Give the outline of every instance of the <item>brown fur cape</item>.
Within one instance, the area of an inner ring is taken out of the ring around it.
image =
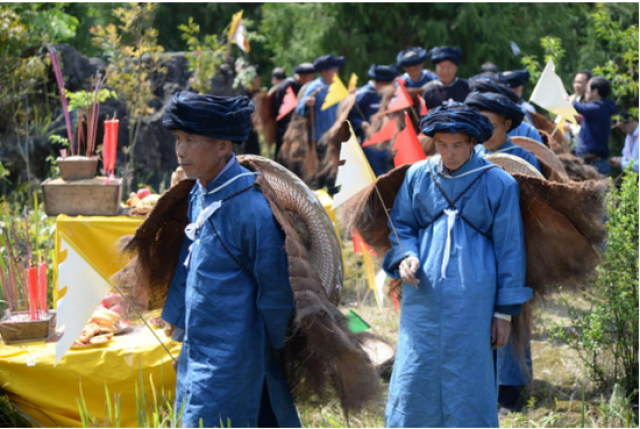
[[[274,217],[285,234],[285,248],[288,258],[290,279],[296,302],[296,314],[291,326],[291,333],[279,355],[293,397],[298,401],[325,400],[333,393],[338,396],[344,411],[356,410],[378,399],[380,387],[376,371],[362,347],[363,337],[352,333],[347,326],[347,319],[335,305],[327,291],[322,285],[318,273],[309,260],[305,237],[300,237],[295,219],[303,208],[287,206],[287,196],[279,195],[280,188],[276,182],[269,183],[264,175],[257,175],[256,184],[268,201]],[[136,255],[126,267],[115,276],[120,287],[128,289],[133,296],[151,309],[163,306],[177,261],[185,227],[188,223],[187,212],[190,191],[195,183],[191,180],[183,180],[166,192],[159,200],[155,208],[126,245],[125,250]],[[249,157],[244,162],[240,156],[241,165],[251,170],[259,171],[258,163],[253,160],[265,158]],[[309,225],[308,229],[323,227],[316,225]]]

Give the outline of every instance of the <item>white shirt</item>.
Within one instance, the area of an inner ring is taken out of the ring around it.
[[[636,128],[633,133],[626,135],[624,149],[623,147],[621,164],[624,171],[633,158],[634,161],[633,168],[634,172],[638,173],[639,151],[639,146],[638,142],[639,136],[639,127]]]

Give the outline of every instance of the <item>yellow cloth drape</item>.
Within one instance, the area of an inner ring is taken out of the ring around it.
[[[153,335],[146,327],[141,327],[135,332],[127,335],[117,336],[105,346],[78,350],[70,350],[54,368],[55,343],[38,343],[14,345],[0,345],[0,384],[13,402],[43,427],[82,427],[76,399],[80,398],[80,381],[89,412],[101,422],[104,420],[106,399],[105,382],[112,399],[114,394],[121,394],[121,427],[138,427],[135,387],[137,383],[140,390],[140,371],[147,398],[153,398],[150,376],[159,395],[162,389],[175,400],[176,373],[172,366],[172,360]],[[173,356],[177,358],[181,345],[165,337],[162,331],[157,331],[158,335],[166,344]]]

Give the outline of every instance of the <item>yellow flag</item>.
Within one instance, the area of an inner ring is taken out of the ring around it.
[[[373,292],[378,306],[381,311],[383,310],[378,294],[376,282],[376,275],[374,269],[374,264],[364,244],[365,243],[361,243],[363,258],[365,273],[369,289]]]
[[[358,77],[355,73],[352,73],[350,77],[350,78],[348,86],[348,90],[351,91],[351,90],[356,88],[357,87]]]
[[[345,163],[339,166],[336,179],[335,186],[340,187],[340,191],[334,195],[332,209],[336,208],[377,180],[365,156],[352,128],[351,124],[347,121],[350,132],[350,136],[348,140],[342,143],[339,158]]]
[[[327,95],[322,106],[321,110],[325,110],[330,107],[338,103],[349,96],[349,92],[337,74],[336,74],[331,85],[329,86]]]
[[[246,33],[246,29],[242,22],[242,18],[243,10],[240,11],[232,16],[232,20],[229,28],[228,39],[228,44],[234,43],[245,53],[250,51],[249,41],[245,38]]]

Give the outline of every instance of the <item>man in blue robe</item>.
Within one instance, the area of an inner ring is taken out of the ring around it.
[[[428,57],[427,52],[421,47],[414,47],[400,52],[397,57],[397,64],[405,69],[406,73],[403,74],[401,78],[405,81],[405,88],[422,88],[430,81],[438,79],[438,77],[435,73],[425,70],[424,69],[424,63]]]
[[[528,122],[533,123],[533,121],[529,113],[536,113],[535,107],[523,99],[523,92],[524,86],[530,81],[530,73],[526,68],[521,70],[509,71],[503,72],[499,74],[499,78],[505,82],[521,99],[520,105],[527,116]]]
[[[458,78],[456,75],[462,53],[460,49],[451,47],[435,47],[429,53],[431,59],[434,65],[439,79],[428,83],[422,95],[426,105],[429,110],[442,105],[450,101],[463,102],[469,92],[469,85],[467,80]]]
[[[514,178],[477,154],[473,147],[491,138],[491,123],[476,109],[455,102],[431,111],[422,118],[420,125],[423,133],[433,139],[438,155],[410,166],[390,213],[395,231],[388,235],[393,248],[384,256],[383,267],[392,278],[402,279],[402,309],[398,345],[386,410],[386,427],[498,427],[497,397],[494,350],[505,345],[510,335],[511,315],[519,314],[522,304],[532,298],[532,290],[525,286],[526,263],[523,228],[519,205],[519,187]]]
[[[505,82],[494,76],[484,75],[480,74],[469,79],[469,84],[470,92],[495,93],[506,95],[514,104],[520,105],[522,99],[512,90],[507,86]],[[525,121],[528,115],[524,108],[520,106],[522,111],[526,115],[524,120],[516,127],[509,131],[508,136],[515,137],[520,136],[530,138],[544,144],[542,139],[536,128],[530,123]]]
[[[489,93],[471,92],[464,103],[471,107],[477,108],[482,114],[488,118],[491,123],[493,128],[493,135],[475,150],[482,156],[494,153],[504,153],[519,157],[525,160],[535,168],[541,172],[541,168],[539,163],[533,154],[525,149],[512,143],[507,133],[517,127],[522,122],[524,115],[520,107],[510,101],[505,95],[493,93]]]
[[[183,407],[182,426],[197,427],[201,421],[204,427],[226,426],[247,427],[300,427],[300,422],[282,370],[274,351],[283,347],[295,306],[284,245],[284,235],[274,219],[267,200],[254,185],[255,174],[240,166],[232,151],[232,146],[245,140],[251,128],[250,118],[255,106],[247,97],[222,97],[181,92],[173,96],[165,111],[163,126],[175,132],[177,159],[187,178],[198,180],[191,192],[187,214],[191,223],[186,229],[178,263],[168,294],[162,316],[168,322],[183,331],[183,346],[179,357],[176,392],[176,411]]]
[[[393,84],[394,79],[398,76],[398,68],[394,65],[372,65],[367,73],[371,79],[367,84],[358,89],[354,106],[351,111],[348,118],[360,143],[364,143],[367,129],[369,128],[372,116],[378,112],[382,98],[381,92],[383,88]],[[378,176],[385,173],[389,170],[389,149],[379,150],[373,147],[364,147],[363,151],[375,175]]]
[[[315,74],[315,69],[311,63],[302,63],[295,67],[293,77],[286,78],[276,87],[272,105],[274,116],[278,117],[280,109],[282,105],[289,87],[291,87],[294,94],[297,96],[301,88],[308,83],[312,81]],[[293,115],[293,110],[277,121],[276,131],[275,150],[274,158],[278,160],[278,155],[283,142],[284,135]]]
[[[297,114],[303,116],[308,116],[313,115],[313,127],[310,131],[310,140],[317,143],[322,137],[335,123],[338,105],[336,104],[322,111],[322,106],[328,93],[328,89],[337,73],[339,66],[344,65],[344,58],[330,55],[325,55],[315,59],[313,64],[315,71],[321,76],[311,82],[305,87],[303,95],[299,99],[296,109]]]

